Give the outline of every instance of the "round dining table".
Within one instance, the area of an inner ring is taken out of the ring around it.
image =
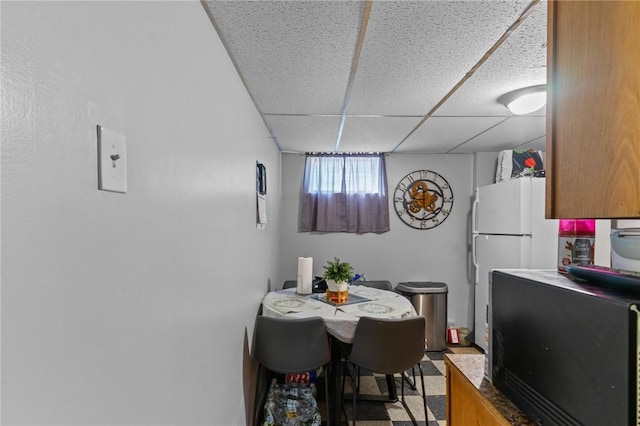
[[[366,316],[376,318],[395,319],[417,316],[415,309],[410,300],[399,293],[360,285],[349,285],[349,298],[346,303],[337,304],[327,300],[325,293],[315,293],[306,295],[298,294],[296,288],[292,288],[269,292],[262,301],[262,315],[279,318],[297,318],[320,317],[324,319],[331,342],[332,361],[327,372],[329,381],[329,400],[327,404],[327,425],[339,425],[339,414],[341,410],[342,402],[340,396],[340,390],[343,371],[342,359],[345,352],[345,347],[352,343],[359,318]],[[397,398],[393,376],[387,376],[387,382],[389,394],[388,400],[395,401]]]
[[[327,300],[325,293],[315,293],[307,295],[298,294],[294,288],[269,292],[262,301],[263,315],[271,317],[290,318],[322,317],[329,333],[342,342],[351,343],[354,335],[356,326],[359,318],[365,316],[377,318],[399,318],[417,316],[416,311],[410,300],[396,292],[367,287],[363,285],[350,285],[349,290],[349,298],[346,303],[337,304]]]

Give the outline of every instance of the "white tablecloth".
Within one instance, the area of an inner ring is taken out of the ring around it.
[[[416,316],[416,312],[410,301],[398,293],[353,284],[349,289],[349,294],[369,299],[362,302],[336,306],[315,298],[323,298],[325,294],[303,295],[298,295],[295,288],[270,292],[264,298],[262,303],[264,316],[277,317],[305,318],[319,316],[323,318],[329,332],[341,341],[348,343],[352,342],[358,320],[362,316],[381,318],[398,318]]]

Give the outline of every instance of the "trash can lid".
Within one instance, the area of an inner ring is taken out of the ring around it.
[[[442,282],[402,282],[397,285],[396,288],[398,291],[415,294],[434,293],[447,293],[448,289],[447,284]]]

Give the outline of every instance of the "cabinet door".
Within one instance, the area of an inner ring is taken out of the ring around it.
[[[449,426],[502,426],[511,425],[512,423],[498,413],[495,407],[479,393],[457,368],[450,366],[446,361],[446,373],[447,397],[446,411],[447,415],[446,424]]]
[[[550,86],[547,110],[547,178],[546,217],[551,218],[609,218],[640,217],[640,35],[638,24],[640,20],[640,1],[548,1],[548,81]]]

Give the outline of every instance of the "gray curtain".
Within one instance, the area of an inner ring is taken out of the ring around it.
[[[383,233],[389,231],[389,212],[385,157],[381,154],[308,154],[305,163],[304,183],[300,199],[301,216],[300,223],[300,231],[305,232]]]

